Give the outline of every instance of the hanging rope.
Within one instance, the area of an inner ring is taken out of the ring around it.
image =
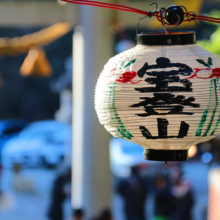
[[[97,1],[85,0],[60,0],[65,2],[72,3],[82,5],[96,6],[97,7],[112,9],[117,10],[131,12],[140,14],[148,16],[153,16],[157,18],[159,22],[163,22],[161,18],[160,11],[158,10],[154,12],[153,13],[149,11],[145,11],[130,7],[118,4],[106,3]],[[206,16],[196,15],[193,13],[187,12],[187,11],[183,13],[185,14],[184,22],[189,21],[196,20],[201,21],[205,21],[217,23],[220,23],[220,18],[215,18]],[[163,9],[163,13],[167,12],[166,9]],[[169,25],[169,24],[165,22],[165,24]]]
[[[107,3],[100,2],[96,1],[86,0],[61,0],[65,2],[72,3],[82,5],[86,5],[99,7],[111,9],[124,11],[136,13],[141,14],[148,16],[150,15],[150,12],[137,9],[130,7],[117,4]],[[159,12],[152,15],[150,16],[154,16],[157,17]]]

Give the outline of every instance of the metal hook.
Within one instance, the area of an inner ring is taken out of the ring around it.
[[[156,5],[156,7],[153,12],[154,14],[156,12],[158,7],[158,3],[152,3],[148,6]]]
[[[188,19],[189,19],[189,15],[187,15],[191,12],[188,12],[185,6],[179,6],[179,7],[184,9],[187,14],[184,16]],[[196,13],[192,11],[194,14]]]
[[[160,15],[163,27],[165,31],[166,35],[170,34],[170,33],[167,29],[165,25],[165,22],[163,16],[163,11],[164,10],[160,9]]]
[[[167,162],[166,160],[164,165],[165,169],[167,169],[167,165],[168,167]]]
[[[189,22],[194,20],[195,22],[195,32],[197,32],[197,23],[195,17],[196,17],[196,13],[197,12],[191,11],[188,13],[192,15],[191,21],[190,19]]]
[[[154,13],[157,13],[158,3],[152,3],[148,6],[156,5],[156,7],[153,12],[149,11],[148,13],[150,14],[139,19],[137,24],[136,31],[136,35],[137,37],[139,26],[140,20],[141,20],[147,17],[151,18]]]
[[[193,21],[194,19],[195,23],[195,32],[197,32],[197,23],[195,18],[196,16],[196,12],[194,11],[190,11],[188,12],[186,8],[183,6],[179,6],[184,9],[187,14],[184,16],[187,18],[188,22]]]
[[[192,17],[189,21],[189,22],[193,20],[196,22],[195,18],[196,16],[196,12],[192,11],[186,13],[191,14],[189,15],[191,16],[187,15],[187,20],[188,18],[188,17],[192,16]]]
[[[140,20],[145,19],[143,18],[149,17],[147,16],[149,15],[145,16],[139,19],[137,24],[136,31],[136,35],[137,37],[139,26]]]

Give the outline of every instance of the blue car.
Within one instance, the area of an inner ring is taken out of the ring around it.
[[[52,167],[56,165],[65,157],[70,154],[71,148],[71,127],[70,125],[53,120],[45,120],[31,123],[22,130],[17,137],[15,137],[6,142],[2,150],[2,167],[12,167],[14,163],[18,163],[23,166],[30,167],[37,167],[43,165],[47,167]]]
[[[8,119],[4,120],[0,120],[0,152],[5,142],[6,142],[10,139],[18,135],[23,128],[27,125],[27,122],[25,120],[19,119]]]
[[[129,141],[122,139],[116,138],[112,138],[110,142],[110,158],[111,170],[114,175],[124,177],[129,176],[130,172],[130,167],[139,164],[147,163],[148,162],[144,160],[143,152],[143,148],[139,145]]]

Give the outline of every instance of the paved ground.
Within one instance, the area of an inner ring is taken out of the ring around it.
[[[22,172],[25,177],[33,179],[35,183],[36,189],[34,193],[23,193],[15,192],[12,188],[12,180],[13,178],[11,170],[5,170],[2,176],[2,187],[10,196],[12,202],[9,209],[4,211],[1,211],[0,216],[0,220],[47,220],[46,215],[47,210],[49,205],[51,185],[56,173],[54,170],[38,169],[26,169]],[[207,178],[208,170],[211,168],[201,163],[197,163],[187,162],[183,166],[187,176],[192,182],[194,190],[196,200],[196,204],[194,208],[194,215],[193,220],[206,220],[206,218],[202,218],[202,214],[203,210],[207,207],[207,197],[208,185]],[[113,199],[113,208],[114,212],[115,220],[123,220],[123,214],[121,210],[122,206],[122,202],[120,197],[114,194]],[[153,215],[153,196],[149,196],[146,207],[148,212],[149,218],[151,220]],[[65,205],[66,220],[70,212],[70,201],[68,200]]]
[[[33,179],[35,183],[35,192],[25,192],[27,193],[17,192],[12,189],[13,176],[11,170],[4,170],[2,177],[2,187],[9,196],[10,201],[11,205],[5,210],[1,211],[0,216],[0,220],[47,220],[46,215],[49,206],[50,200],[50,194],[52,183],[55,177],[56,173],[54,170],[38,169],[26,169],[22,171],[23,176],[29,179]],[[66,216],[70,214],[70,201],[66,201],[65,208]]]

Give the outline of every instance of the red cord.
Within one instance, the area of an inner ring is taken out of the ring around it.
[[[145,15],[146,16],[147,16],[151,14],[147,11],[145,11],[138,9],[137,9],[130,7],[117,4],[107,3],[100,2],[96,1],[86,0],[61,0],[65,2],[72,3],[82,5],[87,5],[99,7],[111,9],[124,11],[136,13]],[[157,13],[150,15],[153,16],[158,17],[158,13]]]
[[[145,16],[149,15],[149,12],[133,8],[121,5],[115,4],[106,3],[94,1],[86,0],[61,0],[69,3],[71,3],[83,5],[87,5],[99,7],[112,9],[125,11],[132,12],[140,14],[147,15]]]
[[[60,0],[65,2],[72,3],[82,5],[86,5],[99,7],[111,9],[124,11],[136,13],[145,15],[146,16],[152,16],[157,17],[158,21],[162,23],[161,16],[160,18],[159,12],[153,13],[130,7],[118,4],[106,3],[97,1],[87,0]],[[206,16],[202,16],[198,15],[193,16],[192,14],[188,13],[183,13],[186,15],[190,17],[190,18],[184,20],[185,23],[187,21],[198,20],[212,22],[216,23],[220,23],[220,19],[218,18],[214,18]],[[165,23],[167,25],[171,25],[166,22]],[[167,11],[162,11],[165,12]]]

